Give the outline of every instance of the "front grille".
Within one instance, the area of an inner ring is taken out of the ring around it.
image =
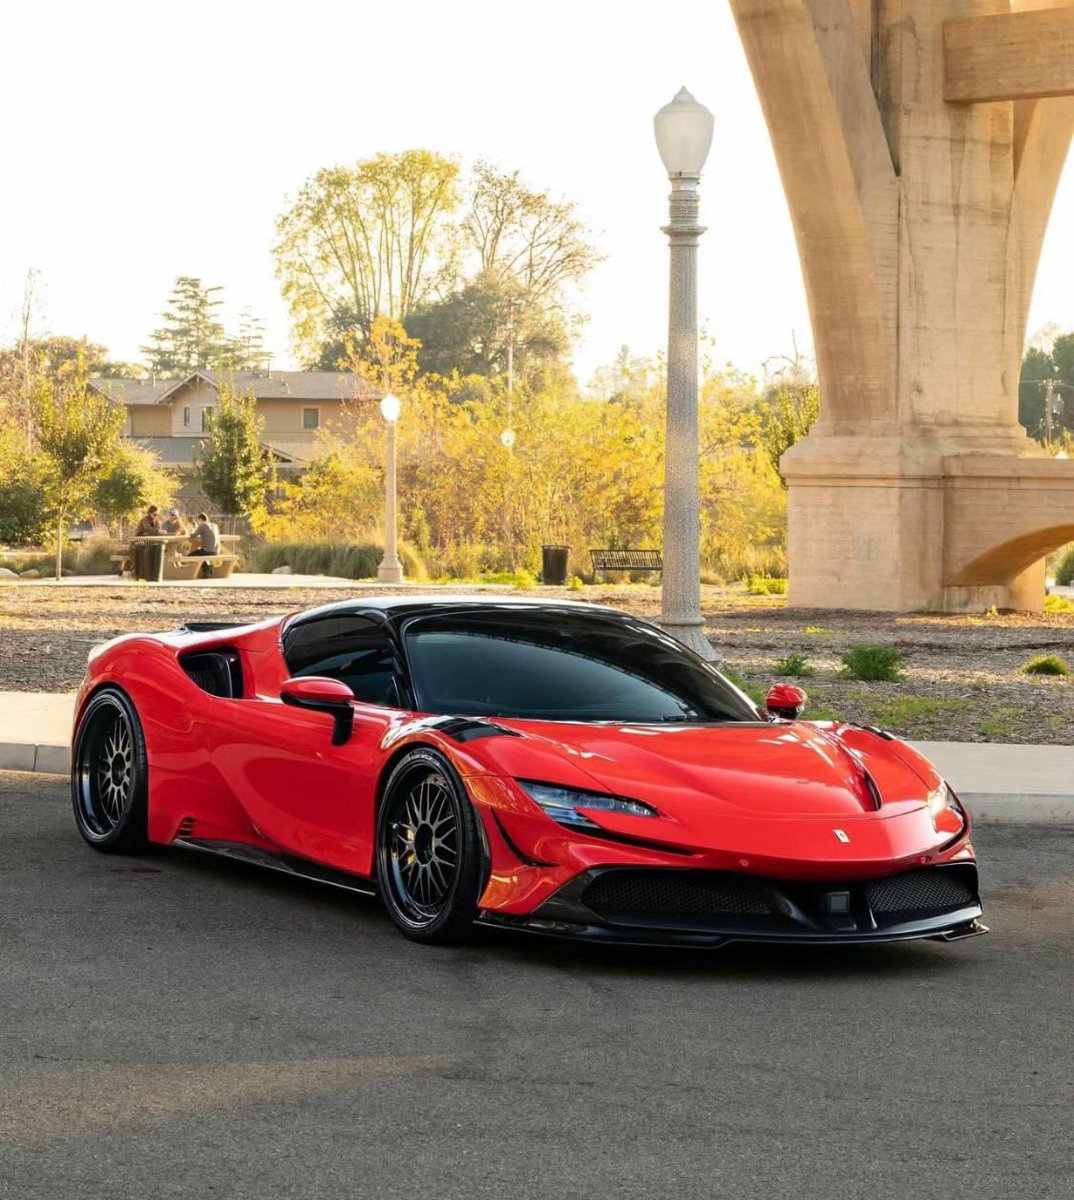
[[[650,918],[684,918],[692,920],[711,918],[751,918],[772,916],[772,912],[759,885],[752,880],[725,873],[665,870],[614,870],[599,876],[583,891],[582,902],[600,916],[610,919],[632,915]]]
[[[899,915],[950,911],[976,904],[976,898],[964,873],[957,870],[932,867],[918,869],[868,883],[866,887],[866,899],[877,919]]]
[[[759,932],[881,929],[957,911],[977,904],[976,873],[971,865],[919,868],[879,879],[841,882],[785,881],[719,871],[626,868],[601,871],[585,885],[578,898],[586,909],[612,924],[638,923]]]

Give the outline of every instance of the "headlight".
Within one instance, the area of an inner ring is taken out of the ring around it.
[[[958,833],[965,824],[965,813],[960,803],[946,783],[941,780],[940,785],[928,794],[927,801],[931,816],[938,829]]]
[[[657,815],[656,810],[643,802],[609,794],[565,787],[558,785],[526,780],[517,780],[519,785],[554,821],[570,827],[594,829],[599,827],[579,809],[584,809],[594,812],[611,812],[637,816],[652,817]]]

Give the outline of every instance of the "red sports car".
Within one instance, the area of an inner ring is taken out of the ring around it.
[[[79,832],[98,851],[136,854],[157,843],[207,851],[378,896],[403,934],[429,943],[459,939],[476,923],[552,935],[634,943],[716,946],[735,941],[818,943],[960,938],[984,932],[968,815],[927,760],[886,732],[850,724],[798,720],[805,694],[786,685],[774,687],[763,711],[727,679],[656,626],[634,616],[594,605],[493,598],[405,597],[349,600],[253,625],[188,625],[168,633],[124,636],[94,650],[77,700],[72,759],[72,802]]]

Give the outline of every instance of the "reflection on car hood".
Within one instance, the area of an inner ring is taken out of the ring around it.
[[[487,739],[479,745],[502,773],[606,791],[647,800],[668,816],[701,814],[770,817],[838,817],[889,814],[921,806],[927,791],[937,782],[925,762],[904,745],[855,727],[803,722],[708,725],[604,725],[498,719],[524,735],[520,738]]]

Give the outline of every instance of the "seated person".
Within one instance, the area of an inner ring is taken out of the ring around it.
[[[172,536],[181,534],[183,531],[183,523],[181,519],[177,508],[172,507],[168,511],[168,515],[161,524],[161,532]]]
[[[195,556],[209,556],[218,554],[220,544],[218,527],[210,521],[205,512],[197,514],[195,527],[191,535],[192,543],[190,555]]]
[[[159,536],[161,532],[157,505],[151,505],[139,521],[133,536],[136,538],[150,536]]]

